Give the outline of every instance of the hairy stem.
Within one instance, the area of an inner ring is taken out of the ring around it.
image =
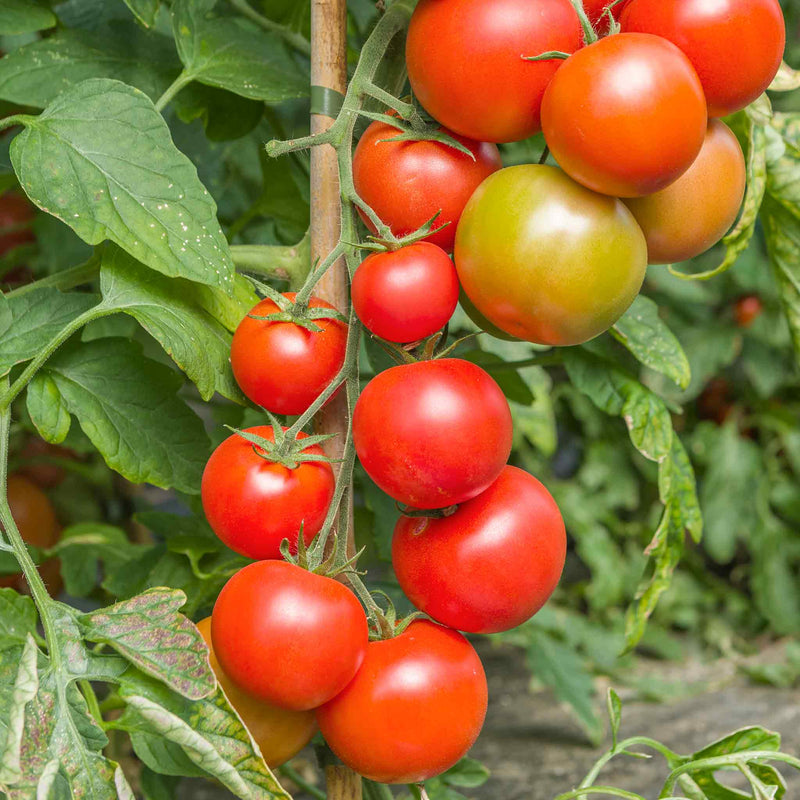
[[[194,80],[192,76],[184,70],[178,76],[155,103],[155,107],[160,113],[179,91]]]
[[[42,288],[55,288],[61,290],[68,290],[89,282],[99,275],[100,261],[99,255],[94,255],[82,264],[77,265],[16,288],[5,293],[6,298],[16,297],[24,295]]]
[[[246,0],[229,0],[230,4],[239,12],[264,29],[277,34],[295,50],[305,56],[309,56],[311,52],[311,46],[309,41],[299,33],[292,30],[287,26],[274,21],[264,16],[251,7]]]

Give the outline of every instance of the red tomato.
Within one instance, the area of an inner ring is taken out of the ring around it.
[[[579,51],[565,61],[547,88],[542,107],[543,130],[551,152],[560,165],[573,179],[598,192],[621,197],[634,197],[652,193],[669,185],[688,169],[700,151],[707,127],[705,98],[697,75],[686,57],[670,42],[648,34],[620,34],[604,38]]]
[[[545,487],[533,476],[513,466],[506,466],[496,481],[483,493],[461,505],[451,516],[441,518],[401,517],[396,526],[392,546],[392,561],[401,588],[416,607],[442,624],[470,633],[495,633],[516,627],[539,611],[556,588],[563,569],[566,552],[566,536],[563,520],[557,505]]]
[[[352,300],[355,311],[368,330],[386,340],[399,343],[409,343],[428,337],[443,327],[451,317],[458,303],[459,285],[455,268],[451,260],[441,248],[426,242],[420,242],[393,252],[378,253],[368,256],[356,270],[352,283]]]
[[[383,783],[418,783],[443,772],[465,755],[479,735],[486,714],[488,693],[484,671],[477,653],[461,634],[428,621],[415,621],[398,637],[369,643],[364,662],[353,680],[342,693],[316,711],[318,723],[329,746],[344,763],[366,778]]]
[[[293,469],[263,458],[260,449],[236,433],[221,443],[212,454],[204,470],[201,488],[202,503],[208,522],[217,535],[228,547],[245,556],[255,559],[281,559],[280,544],[286,538],[295,553],[301,525],[304,539],[307,545],[321,529],[334,493],[335,481],[330,463],[306,460]],[[246,430],[273,442],[274,434],[271,426],[257,426]],[[321,448],[315,445],[302,450],[307,454],[323,455]],[[306,434],[300,433],[298,439],[306,438]]]
[[[340,371],[346,355],[347,325],[338,319],[317,319],[312,321],[323,330],[313,331],[291,322],[285,322],[253,319],[250,315],[264,317],[281,311],[271,299],[264,299],[256,305],[242,321],[234,334],[231,349],[231,362],[235,378],[243,392],[251,401],[276,414],[301,415],[327,387]],[[328,302],[312,297],[309,308],[334,308]],[[285,297],[294,302],[295,293],[285,293]]]
[[[626,9],[622,19],[623,30],[654,34],[670,40],[686,54],[699,76],[707,100],[709,116],[725,116],[745,107],[765,91],[775,76],[780,65],[785,45],[785,23],[778,0],[646,0],[635,0]]]
[[[336,580],[309,572],[285,561],[262,561],[247,566],[235,574],[223,588],[213,609],[211,628],[214,650],[224,671],[239,687],[260,699],[286,709],[302,711],[318,707],[342,691],[355,675],[365,656],[368,639],[368,627],[365,613],[353,592]]]
[[[649,264],[675,263],[692,258],[707,250],[724,236],[737,218],[745,192],[746,178],[745,160],[736,137],[725,124],[711,119],[702,149],[696,160],[678,180],[659,192],[640,198],[632,198],[625,201],[641,228],[647,241]]]
[[[451,251],[459,218],[471,194],[484,178],[501,167],[500,155],[495,145],[454,136],[474,154],[473,158],[445,144],[432,141],[383,141],[399,134],[398,129],[381,122],[373,122],[362,135],[354,152],[353,175],[356,192],[398,237],[413,233],[439,212],[434,227],[449,223],[445,228],[427,237],[427,241]],[[372,227],[362,213],[362,218]]]
[[[20,194],[13,192],[6,192],[0,196],[0,256],[23,244],[34,241],[34,236],[29,224],[34,219],[34,208],[27,199]]]
[[[209,650],[209,661],[217,679],[229,702],[237,712],[257,744],[268,766],[277,767],[292,758],[310,741],[317,729],[314,711],[292,711],[269,704],[239,688],[227,675],[220,664],[214,652],[211,636],[211,617],[207,617],[196,624]]]
[[[77,461],[78,457],[75,452],[63,446],[50,444],[35,436],[30,436],[19,454],[24,465],[17,471],[34,482],[38,486],[42,488],[52,488],[61,484],[66,476],[65,468],[56,463],[51,463],[46,459],[53,459]]]
[[[512,442],[512,420],[507,400],[494,380],[480,367],[461,359],[441,359],[394,367],[379,374],[367,385],[356,403],[353,420],[353,436],[356,451],[363,467],[380,488],[399,502],[422,509],[442,508],[468,500],[486,489],[499,475],[509,456]]]
[[[740,298],[736,303],[734,309],[737,325],[741,328],[749,328],[760,314],[763,310],[763,304],[760,298],[756,295],[749,295]]]
[[[540,131],[540,109],[545,89],[562,62],[556,59],[538,62],[526,61],[524,56],[536,56],[549,51],[573,52],[582,46],[583,34],[580,21],[569,0],[422,0],[416,6],[410,24],[406,47],[406,58],[411,85],[415,95],[428,112],[444,125],[460,134],[482,141],[507,142],[526,138]]]
[[[595,28],[601,32],[606,32],[608,29],[606,9],[614,0],[583,0],[583,7],[590,21]],[[615,19],[619,21],[620,15],[631,0],[622,0],[613,7],[612,12]]]

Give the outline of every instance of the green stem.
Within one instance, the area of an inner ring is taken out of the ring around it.
[[[184,70],[178,76],[155,103],[155,107],[157,111],[161,112],[164,108],[182,88],[192,82],[193,77]]]
[[[35,119],[35,117],[30,115],[13,115],[11,116],[0,119],[0,131],[15,125],[24,125],[26,121]]]
[[[50,287],[62,290],[67,290],[91,281],[99,274],[100,260],[99,255],[94,255],[84,263],[61,271],[4,293],[6,298],[16,297],[24,295],[42,288]]]
[[[584,9],[582,0],[570,0],[579,18],[584,34],[585,44],[588,45],[597,41],[598,37],[592,26]]]
[[[309,273],[310,251],[310,241],[307,233],[299,243],[289,246],[255,245],[235,245],[230,248],[233,261],[237,268],[243,271],[270,278],[288,280],[290,290],[296,290],[303,285]]]
[[[277,768],[278,772],[290,780],[306,793],[318,800],[326,800],[327,795],[324,791],[306,781],[300,774],[287,763]]]
[[[583,789],[591,786],[605,765],[616,756],[622,754],[630,747],[640,745],[651,748],[662,754],[670,765],[678,758],[677,754],[658,741],[647,737],[638,736],[628,738],[617,743],[616,747],[612,748],[601,756],[581,783],[579,788]]]
[[[609,786],[598,786],[592,787],[580,788],[557,796],[554,800],[570,800],[595,794],[624,798],[628,800],[643,800],[642,796],[635,793]]]
[[[309,57],[311,53],[311,46],[309,41],[299,33],[262,15],[250,6],[247,0],[229,0],[230,4],[242,14],[266,30],[276,33],[298,52]]]
[[[126,703],[114,691],[101,701],[98,706],[98,710],[103,714],[113,710],[120,710],[126,708]]]
[[[80,680],[78,683],[81,691],[87,703],[90,713],[98,725],[102,728],[106,725],[100,709],[97,697],[91,684],[88,680]]]

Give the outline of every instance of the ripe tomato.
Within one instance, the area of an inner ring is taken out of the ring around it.
[[[596,191],[614,196],[631,197],[653,193],[675,181],[695,161],[703,142],[707,125],[706,105],[701,85],[692,65],[679,49],[664,39],[646,34],[621,34],[603,38],[566,59],[547,89],[542,106],[542,121],[545,138],[557,162],[573,179]]]
[[[342,761],[364,777],[382,783],[418,783],[443,772],[464,756],[479,735],[486,713],[488,693],[484,671],[477,653],[461,634],[428,621],[415,621],[398,637],[369,643],[364,662],[351,683],[335,698],[317,710],[317,719],[322,733],[331,748]]]
[[[469,197],[484,178],[501,167],[500,155],[495,145],[454,136],[474,154],[473,158],[445,144],[432,141],[385,141],[399,134],[397,129],[382,122],[373,122],[362,135],[354,152],[353,175],[356,192],[377,214],[397,237],[413,233],[440,211],[433,227],[449,224],[441,230],[426,237],[428,241],[446,250],[452,250],[457,222]],[[365,223],[371,226],[362,213]]]
[[[598,30],[603,33],[608,31],[607,16],[605,13],[606,9],[614,0],[583,0],[583,7],[592,25]],[[619,21],[621,13],[631,0],[623,0],[612,7],[612,12],[615,19]]]
[[[61,530],[54,509],[47,495],[37,486],[25,477],[12,473],[7,480],[7,496],[12,516],[24,542],[37,548],[44,549],[53,547],[59,541]],[[58,559],[51,559],[39,565],[39,572],[50,594],[54,596],[61,590],[60,563]],[[0,575],[0,587],[14,588],[21,592],[27,591],[27,583],[22,572]]]
[[[765,91],[775,76],[780,65],[785,45],[785,23],[778,0],[635,0],[626,9],[622,19],[623,30],[654,34],[665,38],[677,45],[688,57],[699,76],[707,100],[709,116],[725,116],[743,108]]]
[[[760,314],[763,310],[763,304],[760,298],[756,295],[750,295],[739,298],[736,302],[734,309],[734,314],[737,325],[741,328],[749,328]]]
[[[210,526],[223,542],[238,553],[253,559],[281,559],[280,543],[287,538],[294,553],[301,525],[306,545],[321,529],[334,493],[335,481],[330,463],[320,461],[301,462],[294,470],[263,458],[259,448],[235,433],[221,443],[212,454],[204,470],[201,487],[202,504]],[[274,434],[270,426],[257,426],[246,430],[274,442]],[[304,453],[319,455],[323,452],[318,445],[305,448]],[[300,433],[298,439],[306,438],[306,434]]]
[[[196,624],[210,651],[209,656],[211,668],[230,703],[237,712],[259,747],[266,763],[272,768],[279,766],[293,757],[310,741],[317,729],[314,711],[292,711],[269,704],[248,693],[239,687],[230,679],[222,668],[214,652],[211,636],[211,617],[207,617]]]
[[[744,195],[746,181],[745,160],[736,137],[725,124],[711,119],[702,149],[694,163],[678,180],[659,192],[642,198],[632,198],[625,201],[645,234],[648,248],[648,261],[652,264],[673,263],[693,258],[711,247],[730,229],[738,214]]]
[[[312,321],[323,330],[313,331],[291,322],[285,322],[254,319],[249,315],[242,320],[234,334],[231,349],[231,362],[235,378],[245,395],[253,402],[276,414],[301,415],[327,387],[340,371],[346,355],[347,325],[338,319],[317,319]],[[263,299],[248,313],[255,316],[267,316],[281,311],[271,299]],[[312,297],[309,308],[334,308],[328,302]],[[285,297],[294,302],[295,293],[286,293]]]
[[[357,400],[353,418],[353,437],[356,451],[363,467],[379,487],[397,501],[421,509],[442,508],[468,500],[486,489],[499,475],[509,456],[512,442],[512,422],[508,402],[495,381],[477,365],[458,359],[441,359],[392,367],[373,378]]]
[[[414,605],[440,623],[469,633],[495,633],[516,627],[540,610],[557,586],[565,562],[566,538],[563,520],[557,505],[545,487],[533,476],[513,466],[506,466],[496,481],[483,493],[461,505],[451,516],[441,518],[401,517],[396,526],[392,546],[392,561],[400,586]]]
[[[261,561],[247,566],[235,574],[223,588],[213,609],[211,627],[214,650],[224,671],[240,688],[261,699],[285,709],[303,711],[315,708],[337,695],[352,679],[365,657],[368,639],[368,627],[365,613],[353,592],[336,580],[309,572],[284,561]]]
[[[524,60],[525,56],[536,56],[549,51],[573,52],[582,46],[583,32],[571,0],[420,0],[411,18],[406,47],[406,58],[411,85],[415,95],[430,114],[453,131],[480,141],[507,142],[526,138],[540,131],[540,108],[545,89],[562,62],[556,59],[536,62]]]
[[[52,488],[61,484],[66,476],[65,468],[56,463],[51,463],[46,459],[56,459],[74,461],[78,460],[77,453],[63,446],[51,444],[35,436],[30,436],[19,454],[24,464],[17,472],[24,475],[41,488]]]
[[[352,283],[352,300],[355,311],[368,330],[386,340],[399,343],[409,343],[428,337],[443,327],[451,317],[458,302],[459,286],[455,268],[451,260],[441,248],[426,242],[420,242],[393,252],[376,253],[367,257],[355,272]]]
[[[631,213],[620,200],[597,194],[576,183],[557,168],[543,165],[523,165],[507,168],[489,178],[473,195],[459,225],[454,258],[462,288],[481,314],[508,334],[533,342],[552,345],[574,345],[593,338],[609,328],[624,313],[638,293],[646,270],[646,242]]]
[[[6,192],[0,196],[0,256],[23,244],[34,241],[34,236],[29,223],[34,219],[34,208],[28,200],[20,194],[15,192]]]

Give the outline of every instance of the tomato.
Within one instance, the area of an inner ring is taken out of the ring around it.
[[[296,755],[310,741],[317,729],[314,711],[292,711],[269,704],[257,698],[240,688],[230,679],[222,668],[214,652],[211,636],[211,617],[207,617],[196,624],[210,651],[209,658],[211,667],[223,691],[258,745],[267,764],[273,768],[281,765]]]
[[[648,247],[648,259],[651,264],[673,263],[693,258],[711,247],[730,229],[738,214],[744,195],[746,181],[745,162],[741,148],[735,136],[725,124],[711,119],[702,149],[694,163],[678,180],[659,192],[642,198],[632,198],[625,201],[645,234]]]
[[[508,402],[495,381],[477,365],[458,359],[440,359],[393,367],[374,377],[359,396],[353,415],[353,440],[361,464],[376,484],[398,502],[422,509],[442,508],[468,500],[486,489],[499,475],[509,456],[512,442],[512,422]]]
[[[614,0],[583,0],[583,7],[592,25],[599,31],[604,33],[608,31],[608,27],[606,9]],[[619,21],[620,15],[631,0],[622,0],[612,7],[612,12],[615,19]]]
[[[29,224],[34,219],[34,208],[23,195],[13,192],[6,192],[0,196],[0,256],[23,244],[34,241],[34,236]]]
[[[60,540],[61,530],[54,509],[47,495],[37,486],[25,477],[17,474],[10,474],[7,480],[7,496],[12,516],[24,542],[37,548],[46,549],[53,547]],[[58,559],[51,559],[39,565],[39,572],[50,594],[54,596],[61,591],[60,563]],[[0,575],[0,587],[14,588],[21,592],[27,591],[27,583],[22,572]]]
[[[261,699],[285,709],[303,711],[315,708],[337,695],[352,679],[365,657],[368,639],[368,627],[365,614],[353,591],[336,580],[309,572],[284,561],[261,561],[247,566],[235,574],[223,588],[213,609],[211,627],[214,650],[224,671],[240,688]]]
[[[330,747],[344,763],[366,778],[383,783],[418,783],[443,772],[465,755],[479,735],[486,714],[488,693],[484,671],[477,653],[461,634],[428,621],[414,621],[398,637],[369,643],[364,662],[353,680],[342,693],[317,710],[317,719],[322,733]]]
[[[352,283],[352,300],[355,311],[368,330],[386,340],[399,343],[409,343],[428,337],[443,327],[451,317],[458,302],[459,286],[455,268],[451,260],[441,248],[426,242],[419,242],[392,252],[376,253],[368,256],[356,270]]]
[[[59,445],[53,445],[35,436],[31,436],[26,442],[20,453],[20,459],[24,465],[18,471],[42,488],[52,488],[61,484],[66,476],[65,468],[56,463],[51,463],[49,459],[77,461],[77,455],[74,451]]]
[[[331,464],[321,461],[302,461],[293,469],[262,457],[260,449],[236,433],[221,443],[212,454],[204,470],[201,487],[202,505],[211,528],[228,547],[245,556],[255,559],[281,559],[280,544],[285,539],[289,540],[292,551],[296,552],[300,527],[307,545],[321,529],[334,493],[335,481]],[[274,442],[274,434],[271,426],[256,426],[245,431]],[[306,454],[323,455],[321,448],[315,445],[302,450]],[[300,433],[297,440],[306,439],[306,434]]]
[[[668,39],[686,54],[699,76],[707,101],[709,115],[716,117],[728,115],[745,107],[765,91],[776,74],[782,59],[786,36],[783,15],[778,0],[634,0],[626,9],[622,19],[623,30],[654,34]]]
[[[508,334],[533,342],[552,345],[574,345],[593,338],[609,328],[624,313],[639,292],[646,269],[646,245],[643,233],[622,201],[593,192],[574,182],[558,168],[541,165],[521,165],[505,169],[487,179],[470,200],[459,226],[454,257],[462,287],[481,314]]]
[[[250,400],[275,414],[301,415],[327,387],[340,371],[346,356],[347,324],[333,318],[316,319],[312,322],[323,330],[314,331],[291,322],[252,319],[252,316],[266,316],[281,312],[280,308],[270,299],[264,299],[256,305],[242,321],[234,334],[231,349],[231,362],[235,378],[241,389]],[[310,308],[334,308],[329,303],[313,297],[309,303]],[[294,302],[296,293],[286,293],[285,297]]]
[[[392,561],[400,586],[414,605],[437,621],[455,629],[473,633],[495,633],[516,627],[538,612],[556,588],[563,569],[566,552],[566,533],[559,509],[549,492],[536,478],[516,467],[506,466],[497,479],[486,491],[461,505],[452,515],[440,518],[401,517],[395,528],[392,546]]]
[[[412,16],[406,44],[406,58],[411,85],[416,97],[428,112],[441,123],[459,134],[483,141],[506,142],[524,139],[540,131],[540,107],[546,86],[563,62],[557,59],[535,62],[525,60],[524,56],[536,56],[549,51],[573,52],[582,46],[583,32],[571,0],[420,0]]]
[[[458,141],[470,150],[474,158],[448,145],[428,140],[414,141],[384,141],[400,134],[397,129],[382,122],[372,122],[360,139],[353,156],[353,180],[357,192],[397,237],[413,233],[439,212],[434,228],[449,223],[443,229],[428,236],[426,240],[446,250],[452,250],[457,222],[469,197],[484,178],[501,167],[500,156],[496,146],[455,136]],[[374,233],[374,229],[362,213],[362,217]]]
[[[736,302],[734,309],[734,314],[737,325],[741,328],[749,328],[763,311],[763,304],[760,298],[756,295],[749,295],[739,298]]]
[[[646,34],[620,34],[601,39],[576,53],[564,62],[547,88],[542,106],[542,121],[545,138],[556,161],[575,180],[596,191],[614,196],[631,197],[653,193],[669,185],[688,169],[701,150],[707,126],[706,104],[700,82],[691,64],[679,49],[664,39]]]

